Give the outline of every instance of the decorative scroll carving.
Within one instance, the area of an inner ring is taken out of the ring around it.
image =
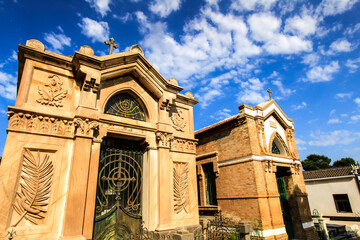
[[[63,106],[62,101],[63,98],[65,98],[68,91],[67,90],[63,90],[62,87],[63,83],[60,80],[59,76],[55,75],[51,75],[47,78],[51,79],[50,83],[46,83],[43,87],[39,86],[38,91],[41,97],[41,98],[36,100],[37,102],[42,104],[52,106],[61,107]]]
[[[51,190],[53,171],[53,165],[49,158],[48,154],[43,155],[42,160],[40,152],[39,150],[35,156],[27,149],[25,149],[24,160],[20,185],[20,189],[17,193],[14,206],[14,209],[20,216],[13,227],[17,226],[23,218],[35,225],[39,225],[46,215]]]
[[[53,134],[63,136],[73,136],[74,131],[74,127],[73,122],[65,119],[62,119],[30,113],[16,112],[10,111],[8,112],[9,120],[9,126],[8,124],[10,130],[18,130],[36,132],[48,134]]]
[[[196,153],[196,148],[197,142],[193,140],[187,139],[177,138],[175,137],[172,142],[171,145],[171,150],[174,151],[187,152],[192,153]]]
[[[173,123],[172,127],[176,130],[178,131],[182,131],[183,132],[187,124],[184,118],[181,110],[178,110],[177,113],[174,112],[171,117],[172,123]]]
[[[174,210],[176,214],[181,213],[179,212],[185,211],[187,214],[188,212],[188,163],[186,163],[174,162],[173,170],[174,198]]]
[[[82,120],[84,119],[79,118],[75,118],[74,121],[74,123],[77,128],[77,134],[81,135],[90,136],[90,133],[91,135],[93,129],[98,129],[99,125],[100,124],[96,121],[91,121],[88,119]]]

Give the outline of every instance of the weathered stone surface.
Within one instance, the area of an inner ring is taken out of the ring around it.
[[[141,47],[137,44],[133,45],[132,45],[129,50],[130,52],[134,53],[138,53],[142,55],[144,55],[144,53]]]
[[[32,39],[30,41],[29,39],[26,43],[26,46],[37,49],[37,50],[41,51],[45,51],[45,47],[43,43],[38,40]]]
[[[94,54],[94,50],[90,47],[86,45],[82,46],[81,45],[79,52],[80,52],[87,55],[93,56]]]

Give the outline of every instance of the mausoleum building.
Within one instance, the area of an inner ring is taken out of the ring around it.
[[[318,238],[311,216],[309,205],[294,135],[294,121],[287,117],[270,95],[270,100],[255,107],[251,107],[244,104],[239,106],[239,114],[195,132],[195,136],[199,141],[197,147],[197,167],[199,198],[199,209],[202,216],[208,216],[217,211],[221,210],[223,214],[246,221],[251,222],[254,228],[252,235],[269,239],[306,239],[313,240]]]
[[[139,46],[135,45],[125,52],[98,57],[90,47],[84,46],[71,57],[47,51],[42,43],[36,40],[30,40],[24,45],[19,45],[18,93],[14,107],[9,107],[9,117],[8,134],[0,168],[0,236],[4,236],[13,229],[18,239],[29,240],[48,239],[119,239],[128,239],[142,226],[151,231],[166,232],[180,230],[177,234],[188,234],[199,224],[196,179],[195,147],[197,142],[194,136],[193,107],[197,102],[191,92],[180,94],[183,89],[174,78],[167,80],[148,62]]]

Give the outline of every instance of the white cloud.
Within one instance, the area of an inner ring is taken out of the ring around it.
[[[348,27],[345,31],[344,33],[348,35],[353,35],[355,33],[360,30],[360,23],[357,23],[356,25],[352,27]]]
[[[237,101],[241,104],[246,103],[253,104],[257,104],[268,101],[267,95],[266,97],[267,94],[264,88],[265,84],[265,82],[261,82],[258,78],[251,78],[246,81],[241,82],[240,87],[241,87],[241,91],[237,94]]]
[[[297,90],[293,90],[289,88],[284,87],[282,81],[280,80],[273,80],[272,83],[273,84],[278,87],[278,91],[279,90],[281,94],[281,97],[278,98],[287,97],[294,93]]]
[[[351,51],[351,43],[349,42],[345,39],[339,39],[331,43],[330,48],[329,54],[341,52],[347,52]]]
[[[333,74],[334,74],[340,70],[340,65],[339,67],[338,61],[332,61],[330,64],[323,67],[319,66],[316,66],[311,69],[307,72],[306,77],[307,75],[307,79],[304,79],[304,81],[308,81],[314,83],[318,82],[322,82],[331,81],[333,78]]]
[[[17,85],[17,80],[15,76],[12,75],[5,72],[0,71],[0,96],[11,100],[15,100],[16,98],[16,94],[17,88],[16,83]]]
[[[333,118],[328,120],[328,124],[335,124],[343,122],[341,120],[336,118]]]
[[[111,2],[111,0],[84,0],[90,4],[90,7],[94,8],[96,11],[97,12],[103,17],[107,15],[107,12],[111,11],[109,6]]]
[[[360,108],[360,98],[356,98],[354,101]]]
[[[255,10],[255,8],[257,8],[265,10],[269,10],[275,4],[277,0],[236,0],[237,1],[233,1],[230,8],[234,10],[241,11],[248,11]]]
[[[303,56],[303,60],[302,63],[304,63],[312,67],[318,64],[320,60],[320,56],[316,53],[311,53]]]
[[[358,59],[350,60],[352,59],[347,60],[346,64],[345,65],[349,68],[349,72],[351,73],[355,73],[359,67],[360,63],[360,58],[356,58]]]
[[[131,15],[128,11],[126,14],[122,16],[118,16],[117,14],[113,14],[113,16],[114,18],[119,20],[124,23],[128,22],[128,21],[133,19],[132,13]]]
[[[355,115],[350,117],[351,122],[349,123],[354,123],[360,120],[360,115]]]
[[[139,43],[145,50],[145,54],[149,60],[166,78],[175,77],[183,87],[191,88],[198,84],[199,80],[215,70],[224,69],[240,68],[247,63],[247,58],[256,55],[260,54],[260,48],[252,43],[247,37],[248,31],[246,24],[243,22],[242,17],[238,17],[231,14],[225,15],[210,8],[204,8],[197,17],[187,23],[183,29],[184,33],[179,40],[175,40],[172,34],[168,32],[166,23],[160,22],[151,23],[148,19],[142,12],[136,12],[135,15],[141,26],[140,30],[144,35],[144,39]]]
[[[327,132],[315,131],[317,132],[311,134],[312,139],[314,140],[309,141],[309,145],[314,146],[325,146],[344,145],[348,145],[354,142],[355,141],[360,139],[360,132],[357,132],[345,130],[336,130],[331,132]]]
[[[350,99],[352,97],[353,93],[351,92],[347,93],[337,93],[335,96],[336,99],[342,99],[340,100],[346,99]]]
[[[308,40],[301,39],[300,37],[287,35],[280,33],[281,19],[277,18],[269,13],[255,13],[249,17],[248,22],[250,27],[251,33],[252,38],[257,41],[264,43],[263,48],[268,52],[272,54],[294,54],[302,52],[308,52],[312,50],[312,42]]]
[[[62,33],[58,34],[56,34],[53,32],[49,33],[45,33],[44,36],[44,40],[50,44],[52,49],[56,51],[63,50],[64,48],[64,46],[71,46],[71,39],[72,38],[68,37]]]
[[[286,20],[284,31],[287,32],[294,33],[292,34],[303,36],[307,36],[311,34],[314,34],[316,31],[317,20],[315,18],[308,15],[301,16],[303,17],[297,16],[293,17]]]
[[[307,106],[306,102],[303,101],[301,104],[296,105],[292,105],[291,107],[293,111],[299,110],[305,108]]]
[[[170,15],[172,13],[170,12],[176,11],[180,9],[181,1],[182,0],[155,0],[155,2],[150,5],[149,9],[154,13],[163,18],[164,18]]]
[[[81,32],[83,34],[92,40],[93,43],[97,41],[99,42],[103,42],[108,39],[109,39],[110,30],[107,22],[101,21],[92,20],[92,19],[85,17],[86,18],[82,18],[82,22],[77,25],[82,29]]]
[[[299,138],[295,138],[296,144],[297,145],[306,145],[307,143],[307,142]]]
[[[228,118],[232,116],[230,113],[232,112],[230,111],[232,110],[224,108],[226,109],[221,109],[216,112],[212,115],[210,115],[211,118],[216,120],[219,121],[220,121],[224,119]]]
[[[323,0],[319,6],[318,7],[317,11],[325,16],[327,16],[339,14],[344,12],[352,8],[353,6],[358,0]]]

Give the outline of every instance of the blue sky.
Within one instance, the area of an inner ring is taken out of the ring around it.
[[[175,77],[184,88],[184,92],[192,91],[200,102],[194,109],[195,130],[199,129],[238,113],[237,106],[243,103],[254,106],[268,99],[267,89],[271,88],[273,97],[284,111],[295,123],[295,135],[301,160],[311,153],[323,154],[335,161],[345,156],[360,160],[360,46],[360,3],[356,0],[318,0],[314,1],[296,0],[174,0],[65,0],[59,1],[29,0],[0,0],[0,25],[2,32],[0,36],[0,145],[1,153],[6,140],[7,116],[7,105],[14,106],[16,95],[17,67],[17,45],[26,43],[27,39],[37,39],[44,43],[47,50],[72,56],[82,45],[90,45],[97,55],[105,55],[109,50],[102,42],[112,36],[120,46],[115,52],[127,50],[132,44],[139,44],[145,52],[145,56],[165,78]]]

